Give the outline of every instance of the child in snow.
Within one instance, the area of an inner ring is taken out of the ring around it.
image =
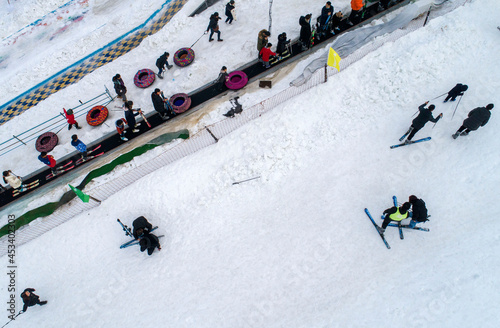
[[[157,75],[159,76],[157,77],[163,78],[162,73],[164,71],[165,67],[169,70],[173,67],[173,65],[169,65],[168,62],[169,54],[168,52],[164,52],[164,54],[159,57],[156,62],[156,66],[158,67],[159,71]]]
[[[112,79],[114,86],[115,92],[117,93],[117,97],[120,98],[125,102],[127,101],[126,95],[127,90],[121,77],[120,74],[116,74]]]
[[[81,129],[80,128],[74,117],[74,114],[72,109],[67,110],[67,112],[65,108],[63,108],[64,113],[65,117],[66,118],[69,125],[68,126],[68,130],[70,130],[74,124],[77,129]]]
[[[152,255],[155,249],[158,248],[158,250],[161,250],[161,246],[159,242],[159,240],[157,236],[148,232],[144,232],[140,239],[140,248],[142,253],[146,250],[148,251],[148,255]]]
[[[271,67],[270,66],[269,61],[271,56],[275,56],[278,55],[270,50],[272,49],[270,49],[272,45],[273,44],[269,43],[260,51],[259,56],[260,54],[260,61],[262,62],[266,69]]]
[[[72,139],[71,144],[73,146],[79,151],[81,155],[83,160],[86,160],[87,158],[87,146],[80,140],[79,140],[77,135],[76,134],[71,136]]]
[[[123,141],[128,141],[128,140],[125,136],[125,126],[126,122],[125,119],[120,119],[116,121],[115,124],[116,129],[120,137]]]
[[[42,305],[40,306],[47,304],[47,301],[40,301],[39,296],[32,292],[36,290],[33,288],[26,288],[21,295],[20,294],[24,304],[23,308],[24,309],[19,312],[22,313],[26,312],[27,308],[33,306],[37,304]]]
[[[3,172],[3,181],[7,184],[8,184],[14,189],[18,189],[22,190],[23,188],[22,178],[14,174],[13,173],[11,170],[8,170]]]
[[[409,216],[409,212],[408,212],[411,206],[411,205],[408,201],[401,206],[399,207],[394,206],[388,209],[387,209],[383,212],[385,215],[383,223],[381,228],[379,228],[379,232],[382,234],[384,233],[386,228],[391,221],[401,222],[401,221],[405,219]]]
[[[152,231],[153,227],[151,223],[143,216],[139,217],[133,221],[132,226],[133,224],[133,235],[135,239],[139,239],[143,233],[148,233]]]
[[[38,158],[41,162],[45,164],[51,168],[52,174],[56,175],[57,174],[56,165],[57,164],[56,161],[52,155],[48,155],[47,152],[42,152],[38,157]]]

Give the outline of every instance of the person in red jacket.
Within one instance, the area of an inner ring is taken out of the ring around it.
[[[275,56],[278,55],[270,50],[272,49],[270,49],[272,45],[271,43],[267,43],[267,45],[263,48],[261,50],[259,54],[260,56],[260,61],[262,62],[266,69],[271,67],[270,66],[269,61],[271,56]]]
[[[57,165],[56,161],[52,155],[48,155],[47,152],[42,152],[38,157],[39,160],[43,163],[50,167],[52,172],[54,175],[57,174],[56,163]]]
[[[68,126],[68,130],[70,130],[71,129],[74,124],[76,128],[79,129],[81,128],[78,124],[74,117],[73,110],[71,109],[67,110],[67,112],[65,108],[63,108],[64,114],[66,118],[69,125]]]

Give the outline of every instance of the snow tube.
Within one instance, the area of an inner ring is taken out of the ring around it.
[[[233,71],[235,72],[231,72],[228,76],[228,80],[225,83],[228,88],[231,89],[235,90],[243,88],[248,82],[248,76],[242,71]]]
[[[193,62],[195,57],[195,55],[194,51],[190,48],[180,48],[174,55],[174,63],[178,66],[182,67],[187,66]]]
[[[96,106],[89,110],[86,116],[86,120],[89,125],[92,126],[98,126],[102,124],[106,119],[107,118],[109,113],[108,109],[104,106]]]
[[[137,72],[134,78],[134,83],[137,87],[142,88],[146,88],[150,86],[155,80],[156,75],[152,70],[148,69],[142,69]]]
[[[174,112],[178,114],[184,112],[190,108],[191,104],[191,100],[189,96],[187,94],[183,93],[179,93],[172,96],[169,101],[171,105]]]
[[[35,147],[38,152],[48,152],[52,151],[54,147],[58,144],[58,138],[56,134],[52,132],[48,132],[41,134],[36,141]]]

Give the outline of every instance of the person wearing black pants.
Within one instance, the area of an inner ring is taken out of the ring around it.
[[[468,135],[469,132],[477,130],[478,128],[487,124],[491,115],[490,111],[494,108],[494,104],[489,104],[485,107],[479,107],[474,109],[468,114],[468,118],[464,120],[462,125],[452,137],[455,139],[460,135],[464,136]]]
[[[385,214],[383,223],[381,228],[377,228],[382,235],[385,231],[385,230],[391,221],[395,221],[399,223],[400,222],[405,219],[409,216],[409,212],[408,212],[411,206],[411,205],[408,201],[401,206],[399,207],[394,206],[390,208],[385,210],[383,213]]]
[[[152,255],[155,249],[158,248],[158,250],[161,250],[161,245],[160,245],[158,237],[148,232],[143,232],[145,233],[141,236],[140,245],[141,252],[148,251],[148,255]]]
[[[410,132],[405,143],[410,143],[412,139],[417,132],[424,127],[426,123],[430,121],[436,123],[443,115],[442,113],[436,118],[433,117],[432,112],[435,108],[435,106],[431,104],[428,108],[424,108],[428,103],[428,101],[419,106],[419,114],[412,122],[412,124],[407,133]]]
[[[225,23],[231,24],[234,18],[232,12],[232,11],[235,7],[235,2],[236,1],[232,0],[226,4],[225,14],[227,17]]]

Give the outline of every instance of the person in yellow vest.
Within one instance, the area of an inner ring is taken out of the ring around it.
[[[382,226],[379,231],[382,235],[384,233],[386,228],[391,221],[394,221],[399,222],[409,217],[409,212],[408,212],[411,206],[411,203],[407,202],[405,202],[402,206],[398,207],[395,206],[385,210],[384,212],[385,216]]]

